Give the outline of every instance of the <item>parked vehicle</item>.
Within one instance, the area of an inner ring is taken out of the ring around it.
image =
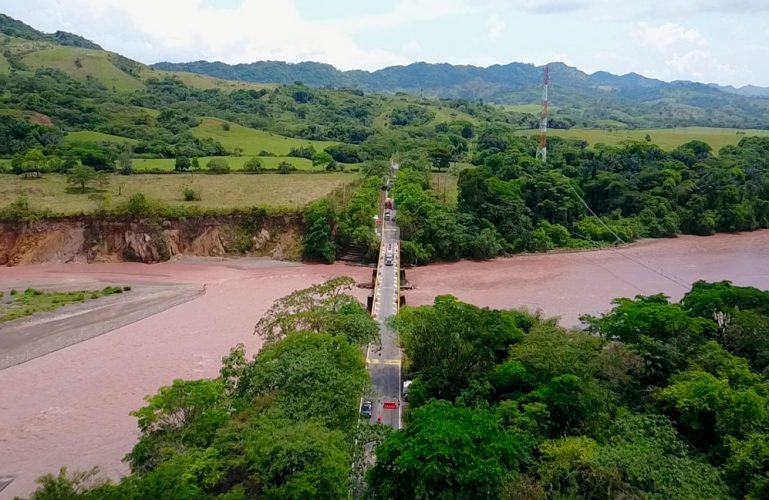
[[[372,402],[368,400],[367,400],[362,403],[360,413],[363,416],[369,418],[372,416],[373,406]]]

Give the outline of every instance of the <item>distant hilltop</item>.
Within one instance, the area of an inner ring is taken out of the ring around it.
[[[47,34],[0,13],[0,40],[5,39],[5,50],[0,55],[0,74],[12,71],[33,71],[49,67],[78,79],[90,78],[108,89],[131,92],[145,88],[146,82],[153,79],[172,77],[201,88],[215,88],[225,91],[240,88],[300,82],[308,86],[353,90],[359,92],[394,94],[401,92],[428,97],[455,98],[504,105],[511,116],[511,123],[528,123],[535,128],[541,95],[542,67],[519,62],[485,67],[417,62],[404,66],[394,66],[374,71],[353,70],[341,71],[328,64],[313,62],[290,63],[278,61],[267,61],[230,65],[219,62],[158,63],[149,67],[120,55],[105,51],[96,43],[80,36],[62,31]],[[549,63],[551,79],[551,128],[567,128],[578,126],[611,129],[636,128],[667,128],[687,126],[769,129],[769,88],[749,86],[739,88],[686,81],[667,82],[633,73],[617,75],[602,71],[589,74],[560,62]]]

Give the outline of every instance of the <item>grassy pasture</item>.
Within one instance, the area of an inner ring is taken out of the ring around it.
[[[200,125],[191,129],[191,133],[197,138],[213,138],[221,142],[224,147],[231,150],[237,147],[242,148],[245,155],[256,155],[262,150],[270,152],[279,156],[284,156],[288,154],[291,148],[295,148],[312,145],[317,151],[321,151],[330,145],[337,143],[326,141],[313,141],[304,139],[292,138],[265,131],[250,128],[215,118],[204,118]],[[229,123],[230,130],[223,130],[223,123]]]
[[[601,143],[613,145],[626,140],[644,141],[646,134],[649,134],[653,142],[666,150],[671,150],[682,144],[694,140],[698,140],[708,143],[716,153],[725,145],[736,145],[743,137],[752,136],[769,136],[769,130],[750,129],[742,130],[722,128],[696,127],[682,127],[684,128],[664,129],[610,130],[596,129],[581,129],[575,128],[567,130],[551,129],[548,133],[553,136],[570,138],[583,139],[591,145]],[[515,132],[519,135],[537,135],[539,130],[523,130]]]
[[[137,143],[136,140],[119,136],[93,131],[77,131],[75,132],[70,132],[64,137],[62,142],[66,145],[78,143],[94,143],[109,142],[119,144],[129,144],[133,145]]]
[[[501,105],[501,108],[506,111],[539,115],[542,110],[542,105],[538,103],[528,103],[530,104],[505,105]],[[549,106],[551,111],[556,111],[557,107],[553,106]]]
[[[356,180],[359,176],[345,173],[313,174],[294,173],[289,175],[271,174],[247,175],[242,174],[214,175],[200,174],[111,176],[110,186],[102,193],[108,196],[113,206],[127,200],[132,194],[142,193],[170,204],[216,209],[245,208],[255,206],[290,207],[295,208],[326,195],[336,188]],[[46,209],[62,214],[91,213],[97,206],[97,202],[89,198],[89,194],[69,189],[64,175],[48,174],[39,179],[25,179],[11,174],[0,174],[0,206],[5,206],[14,201],[21,192],[25,193],[34,209]],[[186,186],[201,192],[201,201],[183,202],[183,190]]]
[[[147,68],[142,73],[143,79],[154,78],[174,77],[185,84],[192,87],[205,90],[210,89],[218,89],[226,92],[234,90],[249,90],[272,89],[278,86],[276,84],[256,83],[218,79],[213,77],[186,72],[171,72],[159,70],[152,68]]]
[[[263,168],[272,169],[277,169],[280,162],[285,161],[294,165],[298,170],[303,171],[321,170],[320,167],[313,167],[311,161],[305,158],[285,157],[259,157],[262,162]],[[169,171],[173,171],[175,166],[175,159],[134,159],[133,164],[135,172],[144,172],[156,170]],[[228,156],[226,157],[218,157],[226,159],[231,169],[235,171],[243,169],[243,166],[252,156]],[[199,160],[201,169],[205,171],[207,162],[215,157],[201,157]]]
[[[138,90],[144,87],[142,81],[123,72],[112,63],[107,52],[82,48],[68,47],[57,47],[33,52],[24,56],[23,60],[31,69],[44,68],[55,68],[76,79],[83,81],[89,76],[101,82],[109,89],[114,88],[118,91],[128,92]]]
[[[9,73],[10,69],[10,65],[5,57],[1,54],[0,55],[0,73],[6,74]]]

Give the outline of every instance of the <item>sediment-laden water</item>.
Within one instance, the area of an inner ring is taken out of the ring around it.
[[[72,470],[83,470],[98,465],[113,479],[128,471],[121,461],[137,438],[136,423],[128,412],[142,406],[144,397],[176,378],[196,378],[216,376],[222,356],[236,343],[244,343],[251,354],[259,350],[259,340],[252,335],[253,326],[274,299],[328,277],[346,274],[363,281],[371,277],[368,268],[340,265],[301,265],[268,261],[245,260],[221,262],[191,261],[156,264],[47,265],[0,268],[0,283],[36,284],[90,282],[206,285],[204,295],[116,330],[0,372],[0,476],[11,474],[17,477],[0,497],[29,494],[37,476],[66,465]],[[407,278],[416,288],[405,293],[409,304],[431,303],[436,294],[452,294],[467,302],[498,308],[522,307],[561,317],[564,326],[576,325],[580,314],[606,311],[614,297],[663,292],[678,299],[696,279],[722,280],[769,289],[769,231],[742,234],[646,241],[619,250],[522,256],[486,262],[463,262],[436,265],[407,271]],[[365,289],[355,293],[365,298]]]

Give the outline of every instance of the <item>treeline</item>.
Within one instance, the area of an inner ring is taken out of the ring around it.
[[[305,259],[330,263],[335,262],[339,249],[354,247],[363,249],[363,259],[374,260],[378,252],[379,238],[375,235],[373,216],[378,213],[382,194],[382,177],[374,175],[370,175],[357,185],[341,187],[328,197],[311,203],[304,209],[304,220],[306,231],[303,242]]]
[[[351,465],[357,457],[353,454],[359,398],[370,382],[360,347],[378,338],[378,325],[349,292],[354,283],[351,278],[338,278],[294,293],[277,301],[256,326],[256,331],[267,343],[250,362],[241,344],[226,355],[218,378],[195,380],[179,380],[146,398],[147,405],[135,411],[140,432],[139,441],[125,458],[132,472],[117,483],[104,482],[92,473],[67,475],[66,470],[39,479],[41,485],[31,499],[87,499],[170,498],[180,499],[313,498],[330,499],[347,498],[351,489]],[[367,425],[359,432],[372,433]]]
[[[441,203],[430,189],[430,170],[439,166],[429,149],[413,152],[404,160],[394,191],[403,238],[404,261],[413,263],[466,257],[487,258],[503,253],[550,250],[559,247],[587,247],[627,242],[644,237],[670,237],[680,233],[706,235],[721,232],[747,231],[769,227],[769,139],[754,137],[743,138],[737,146],[727,146],[715,157],[707,144],[693,140],[668,153],[648,142],[630,142],[616,146],[597,145],[590,149],[584,141],[556,140],[552,141],[549,161],[545,164],[534,159],[535,140],[513,137],[504,127],[487,127],[479,131],[475,149],[468,156],[478,167],[465,169],[459,173],[457,207]]]
[[[678,305],[661,295],[616,300],[612,311],[600,317],[584,317],[588,331],[567,331],[548,320],[523,312],[480,309],[449,296],[436,297],[434,305],[405,309],[394,319],[408,363],[403,372],[413,380],[408,389],[409,408],[404,414],[404,431],[390,435],[376,450],[376,464],[369,474],[369,495],[374,498],[501,498],[510,499],[577,498],[607,499],[616,498],[767,498],[769,494],[769,383],[765,372],[769,362],[769,293],[728,283],[697,282]]]

